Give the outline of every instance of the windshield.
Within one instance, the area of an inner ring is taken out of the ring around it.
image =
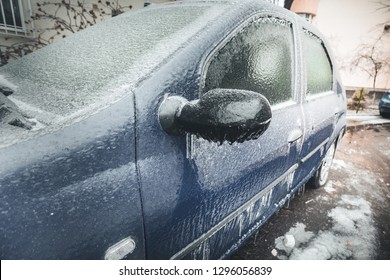
[[[0,68],[0,74],[11,83],[15,85],[16,89],[9,99],[30,115],[47,125],[65,117],[69,119],[72,114],[85,110],[95,104],[111,104],[130,92],[135,83],[148,74],[164,60],[220,14],[224,11],[220,6],[190,5],[173,5],[156,6],[124,14],[87,29],[57,43],[53,44]]]

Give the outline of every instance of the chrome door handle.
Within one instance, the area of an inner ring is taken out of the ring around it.
[[[302,138],[303,134],[303,131],[301,129],[297,128],[293,130],[289,133],[288,138],[288,143],[292,143],[295,142],[301,138]]]

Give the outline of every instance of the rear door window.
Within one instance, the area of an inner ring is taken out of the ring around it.
[[[307,89],[307,95],[312,95],[325,92],[332,90],[332,65],[329,59],[329,57],[322,41],[322,40],[312,33],[306,30],[304,30],[302,35],[303,39],[303,45],[305,60],[306,67]]]

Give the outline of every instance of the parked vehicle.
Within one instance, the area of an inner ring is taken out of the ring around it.
[[[216,1],[182,2],[178,1],[126,13],[78,33],[0,68],[1,96],[0,177],[0,258],[5,259],[210,259],[226,258],[253,233],[300,188],[310,180],[315,187],[324,186],[335,150],[346,126],[346,97],[330,49],[323,37],[312,25],[289,11],[262,1]]]
[[[381,116],[385,117],[389,117],[390,115],[390,90],[384,94],[380,100],[379,105],[379,111]]]

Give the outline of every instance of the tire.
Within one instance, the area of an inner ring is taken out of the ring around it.
[[[333,143],[329,148],[323,160],[322,161],[320,166],[315,173],[309,180],[307,184],[310,188],[318,189],[326,185],[328,178],[329,172],[331,168],[335,152],[335,144]]]
[[[380,110],[380,115],[384,118],[389,118],[390,116],[390,114],[389,113],[385,113],[381,111]]]

